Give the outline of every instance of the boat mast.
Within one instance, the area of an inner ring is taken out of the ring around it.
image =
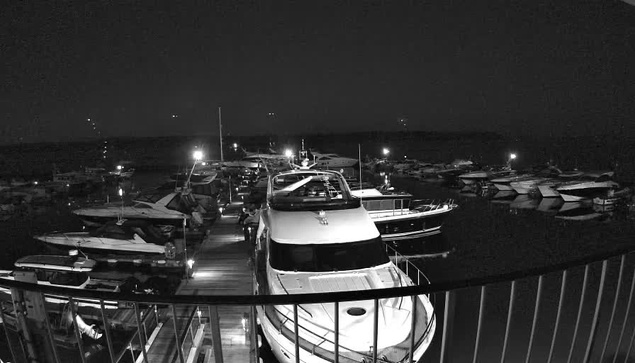
[[[218,114],[219,130],[220,158],[221,162],[224,162],[223,152],[223,148],[222,129],[222,123],[221,112],[221,108],[219,105],[218,110]]]

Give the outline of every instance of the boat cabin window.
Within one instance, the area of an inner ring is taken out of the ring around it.
[[[362,204],[367,211],[377,211],[399,209],[408,209],[410,205],[410,199],[387,199],[383,200],[362,200]]]
[[[87,273],[83,272],[58,271],[54,271],[37,269],[35,270],[37,281],[48,282],[54,285],[79,286],[88,280],[89,277]]]
[[[385,251],[382,240],[378,237],[370,240],[348,243],[320,244],[293,244],[277,243],[271,239],[269,260],[271,266],[277,270],[307,272],[347,271],[368,268],[388,263],[389,259]]]

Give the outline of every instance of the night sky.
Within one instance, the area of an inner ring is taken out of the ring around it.
[[[300,1],[210,2],[176,1],[145,2],[83,1],[15,1],[2,3],[0,43],[3,81],[0,86],[0,142],[69,140],[97,136],[87,118],[96,121],[96,127],[105,137],[210,134],[217,132],[217,107],[222,106],[225,131],[233,134],[294,133],[399,130],[398,118],[407,117],[409,130],[452,131],[474,130],[518,134],[595,134],[624,127],[625,132],[635,133],[635,7],[619,0],[479,1]]]

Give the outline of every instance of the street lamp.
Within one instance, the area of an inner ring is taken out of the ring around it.
[[[384,156],[386,156],[387,157],[390,152],[390,150],[388,148],[384,147],[382,151]]]
[[[285,152],[285,156],[288,158],[292,158],[293,156],[293,151],[290,149],[286,149]]]
[[[194,170],[197,162],[201,160],[203,157],[203,152],[200,150],[195,150],[193,153],[194,163],[192,168],[189,174],[187,179],[186,186],[189,186],[190,180]]]
[[[510,160],[512,160],[516,159],[517,155],[514,153],[510,153]]]

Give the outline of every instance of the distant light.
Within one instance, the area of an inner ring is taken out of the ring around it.
[[[194,264],[194,260],[192,259],[188,259],[187,262],[188,267],[189,267],[191,270]]]
[[[404,155],[404,159],[407,159],[407,157],[408,156]]]
[[[285,152],[285,156],[289,158],[293,156],[293,151],[289,149],[286,149]]]
[[[383,155],[388,155],[390,152],[391,151],[387,148],[383,148],[382,153],[383,151]]]
[[[202,166],[206,166],[208,164],[206,162],[202,162]]]
[[[233,143],[233,147],[235,150],[238,146],[238,144],[237,143]]]
[[[118,193],[121,198],[123,195],[123,189],[121,188],[119,188]]]
[[[87,122],[91,122],[91,119],[89,118],[88,117]]]
[[[200,150],[195,150],[193,153],[193,158],[198,161],[199,159],[200,161],[203,157],[203,152]]]
[[[122,170],[123,166],[121,165],[117,165],[116,169],[117,167],[117,170]]]
[[[178,116],[179,115],[173,114],[172,113],[172,118],[177,118]]]
[[[34,185],[38,185],[38,181],[34,181]]]
[[[517,155],[515,153],[511,153],[510,155],[510,159],[512,160],[516,159]]]

